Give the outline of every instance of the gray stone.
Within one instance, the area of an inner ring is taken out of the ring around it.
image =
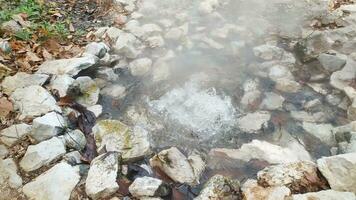
[[[330,124],[318,124],[306,122],[303,122],[303,129],[309,133],[320,139],[321,141],[330,146],[334,146],[336,143],[335,137],[333,131],[334,127]]]
[[[76,129],[76,130],[71,131],[65,134],[64,137],[65,143],[68,148],[78,150],[83,150],[85,147],[87,142],[86,139],[85,135],[80,130]]]
[[[113,48],[114,48],[114,51],[119,54],[122,54],[128,58],[134,59],[135,58],[140,54],[141,54],[141,43],[133,34],[129,33],[123,32],[119,37]]]
[[[74,83],[75,84],[79,86],[79,88],[81,95],[76,98],[77,102],[88,107],[92,106],[97,104],[99,98],[100,90],[95,81],[90,78],[91,77],[86,76],[82,76],[77,78]]]
[[[62,163],[57,164],[50,169],[33,180],[25,185],[24,184],[23,190],[24,194],[30,199],[37,200],[69,200],[71,193],[79,181],[80,179],[79,170],[79,166],[72,166],[64,162],[60,162]]]
[[[106,96],[110,97],[114,99],[121,99],[125,97],[126,95],[126,88],[124,86],[117,84],[113,84],[105,87],[100,91],[100,94]]]
[[[66,75],[57,75],[53,76],[48,87],[52,90],[56,90],[58,93],[60,97],[62,97],[66,96],[69,88],[72,83],[73,85],[74,80],[71,76],[64,74]]]
[[[11,48],[9,42],[5,40],[2,40],[0,37],[0,51],[1,51],[7,54],[8,53],[10,53],[12,49]]]
[[[29,74],[22,72],[18,72],[13,76],[9,76],[5,78],[1,85],[3,92],[9,95],[10,94],[17,89],[27,87],[33,85],[38,85],[40,86],[44,84],[49,77],[48,75],[42,74]]]
[[[278,47],[270,45],[260,45],[262,46],[254,47],[253,49],[254,55],[258,57],[265,60],[270,60],[279,59],[282,57],[284,50]]]
[[[242,117],[237,120],[237,123],[240,129],[245,132],[252,133],[257,133],[264,128],[266,128],[268,127],[268,123],[271,117],[271,116],[268,112],[262,111],[258,111],[260,112],[250,113]]]
[[[27,150],[24,156],[19,163],[22,169],[28,172],[38,169],[56,159],[60,157],[66,153],[65,145],[61,139],[54,137],[53,139],[47,140],[35,145],[30,145]]]
[[[311,113],[304,111],[291,111],[291,117],[295,119],[295,120],[307,122],[314,123],[321,123],[327,121],[327,115],[325,113],[321,112]]]
[[[339,191],[347,191],[351,192],[356,193],[356,153],[347,153],[349,154],[344,154],[328,157],[324,157],[317,160],[318,168],[322,174],[327,180],[331,188],[331,189]]]
[[[136,197],[149,196],[149,197],[156,196],[166,196],[168,195],[170,191],[168,187],[168,185],[164,184],[162,180],[150,177],[140,177],[135,179],[133,183],[130,185],[129,190],[132,195]]]
[[[10,21],[5,22],[2,24],[1,25],[1,30],[5,31],[3,32],[15,33],[21,31],[22,29],[21,25],[19,24],[14,20],[10,20]]]
[[[348,87],[350,82],[354,79],[356,78],[356,68],[354,67],[356,64],[356,62],[352,59],[349,58],[347,61],[346,65],[344,66],[342,70],[334,72],[331,76],[330,79],[330,83],[333,87],[342,91],[344,90],[344,88]]]
[[[96,105],[92,106],[87,108],[87,109],[92,112],[93,112],[96,117],[98,117],[102,114],[103,108],[101,105]]]
[[[272,92],[267,92],[269,93],[265,93],[265,97],[262,102],[260,106],[261,109],[271,110],[275,110],[280,109],[283,107],[283,104],[285,100],[283,97],[277,94]]]
[[[4,144],[8,146],[12,146],[18,142],[31,132],[31,126],[23,123],[24,124],[16,124],[9,127],[0,131],[0,139]]]
[[[334,72],[340,70],[346,63],[346,56],[342,56],[337,54],[335,55],[324,53],[323,53],[319,55],[318,59],[324,69],[330,72]]]
[[[96,42],[92,42],[87,45],[86,45],[84,53],[86,54],[93,55],[99,58],[103,58],[108,51],[110,50],[108,46],[104,43],[102,42],[98,43]]]
[[[17,89],[11,94],[10,99],[14,104],[14,109],[19,110],[20,114],[19,119],[31,118],[36,117],[47,113],[53,111],[61,112],[60,107],[56,105],[56,101],[51,95],[50,93],[40,86],[33,85],[28,87],[22,88]]]
[[[101,78],[106,80],[109,81],[113,82],[118,80],[119,78],[119,77],[114,71],[112,68],[100,68],[97,72],[97,78]]]
[[[50,112],[43,116],[34,119],[33,122],[31,134],[30,134],[32,138],[39,142],[53,137],[54,136],[58,135],[67,125],[67,123],[65,119],[59,114],[55,112]]]
[[[216,175],[209,179],[209,180],[204,186],[203,190],[200,192],[199,196],[194,199],[197,200],[218,199],[240,199],[243,197],[242,196],[240,188],[240,184],[238,180],[225,177],[221,175]]]
[[[293,76],[289,69],[287,67],[280,65],[276,65],[269,69],[269,76],[272,80],[276,82],[276,89],[277,89],[284,92],[294,93],[298,91],[300,88],[301,87],[300,84],[295,81]]]
[[[3,159],[8,156],[9,152],[5,145],[0,145],[0,159]]]
[[[109,37],[112,42],[116,42],[120,35],[124,33],[123,31],[115,27],[111,27],[107,29],[104,36],[105,36]]]
[[[85,185],[85,190],[88,196],[94,200],[108,197],[115,193],[119,188],[119,186],[116,181],[119,169],[119,153],[115,152],[109,152],[95,158],[91,163]]]
[[[148,58],[139,58],[141,59],[137,59],[131,62],[129,66],[130,71],[133,76],[142,76],[146,74],[151,70],[152,64],[152,60]]]
[[[0,199],[4,199],[3,200],[16,198],[18,191],[22,186],[22,179],[17,173],[17,167],[13,159],[9,158],[4,160],[0,158],[0,192],[1,194]]]
[[[288,187],[283,186],[265,187],[259,186],[256,180],[248,179],[243,185],[241,189],[242,189],[244,195],[244,199],[247,200],[283,200],[291,194],[291,192]]]
[[[98,62],[98,58],[95,56],[87,56],[85,57],[75,58],[46,61],[40,65],[38,71],[35,73],[49,74],[62,75],[66,74],[70,76],[74,76],[78,74],[80,71],[88,68],[93,66]]]
[[[302,194],[295,194],[290,197],[291,198],[287,198],[287,200],[355,200],[356,198],[355,194],[354,194],[350,192],[344,192],[332,190],[323,190],[325,191],[314,192]]]

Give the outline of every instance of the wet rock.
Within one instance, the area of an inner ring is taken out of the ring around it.
[[[67,95],[68,90],[70,86],[75,80],[71,77],[68,75],[57,75],[53,76],[48,87],[52,90],[58,91],[59,97],[63,97]]]
[[[317,160],[318,169],[321,171],[322,175],[326,178],[330,185],[331,189],[341,191],[347,191],[356,193],[356,153],[350,153],[348,154],[344,154],[328,157],[324,157]]]
[[[335,137],[333,132],[333,128],[335,128],[330,124],[319,124],[313,123],[303,122],[303,129],[309,133],[320,139],[321,141],[330,146],[334,146],[336,143]]]
[[[148,58],[139,58],[141,59],[137,59],[131,62],[129,66],[130,71],[133,76],[142,76],[146,74],[150,71],[152,64],[152,60]]]
[[[85,148],[86,144],[86,139],[85,135],[81,131],[77,129],[69,132],[64,135],[65,144],[68,148],[78,150],[82,150]]]
[[[24,156],[19,163],[22,169],[28,172],[38,169],[56,159],[65,154],[66,152],[65,146],[62,140],[58,138],[54,137],[54,138],[47,140],[35,145],[30,145],[27,150]]]
[[[160,169],[172,179],[180,183],[186,183],[190,185],[195,185],[199,183],[199,180],[202,170],[200,169],[205,167],[197,167],[197,165],[192,165],[194,162],[199,165],[205,164],[196,162],[195,162],[194,158],[191,160],[184,155],[175,147],[171,147],[170,149],[163,150],[155,156],[150,159],[150,163],[152,167],[156,167]],[[194,170],[199,169],[201,170]]]
[[[123,31],[115,27],[111,27],[107,29],[105,33],[105,36],[109,37],[112,42],[116,42],[120,35],[124,33]]]
[[[76,98],[77,102],[81,104],[89,107],[94,105],[98,102],[100,90],[97,85],[95,81],[93,81],[90,77],[86,76],[81,76],[83,77],[79,77],[75,80],[74,84],[79,86],[80,93],[81,95]]]
[[[119,78],[119,77],[114,71],[112,68],[100,68],[99,70],[98,68],[97,74],[97,78],[101,78],[111,82],[117,81]]]
[[[255,91],[250,91],[244,94],[244,95],[241,100],[241,105],[246,108],[250,107],[248,106],[253,106],[260,100],[261,92],[257,90]]]
[[[307,122],[314,123],[319,123],[327,121],[327,117],[325,113],[321,112],[311,113],[309,113],[305,111],[292,111],[291,113],[291,117],[295,119],[295,120]]]
[[[298,91],[301,87],[300,84],[295,81],[293,76],[292,74],[287,67],[279,65],[276,65],[272,67],[269,72],[269,76],[272,80],[276,82],[276,89],[277,89],[284,92],[294,93]]]
[[[297,52],[297,56],[301,58],[303,60],[302,61],[306,62],[318,57],[321,53],[326,52],[331,49],[332,41],[327,37],[327,33],[319,31],[314,31],[307,40],[297,44],[296,47],[295,51]]]
[[[332,54],[323,53],[319,55],[318,59],[324,69],[330,72],[334,72],[340,70],[346,63],[346,56],[337,54],[334,55]]]
[[[66,154],[63,156],[63,160],[67,161],[68,163],[72,165],[81,164],[82,162],[81,157],[82,159],[81,153],[78,151],[74,151],[70,152]]]
[[[117,84],[113,84],[105,87],[100,91],[100,94],[106,96],[110,97],[114,99],[121,99],[125,97],[126,95],[126,88],[124,86]]]
[[[9,152],[5,145],[0,145],[0,159],[5,159],[3,158],[7,157]]]
[[[283,200],[291,194],[290,189],[284,186],[266,187],[259,186],[256,180],[249,179],[243,184],[242,189],[244,195],[244,199],[247,200]]]
[[[277,110],[282,108],[285,100],[283,97],[277,94],[272,92],[267,92],[269,93],[265,93],[265,97],[262,102],[260,106],[261,109],[273,110]]]
[[[306,161],[296,162],[285,164],[270,166],[257,173],[258,179],[258,184],[264,187],[285,186],[289,188],[293,193],[298,193],[313,192],[318,191],[329,188],[327,182],[324,177],[319,174],[316,164]]]
[[[68,75],[73,77],[73,76],[77,75],[80,71],[88,68],[93,66],[98,62],[98,58],[95,56],[88,56],[84,57],[77,58],[63,59],[49,61],[46,61],[40,65],[38,70],[36,73],[46,74],[63,75],[67,74]]]
[[[356,198],[355,194],[354,194],[350,192],[343,192],[331,190],[324,190],[324,191],[308,193],[304,194],[297,194],[293,195],[289,198],[286,199],[288,200],[337,200],[355,200]]]
[[[284,148],[264,141],[254,140],[252,142],[242,145],[240,149],[228,149],[220,148],[212,149],[209,154],[211,156],[223,155],[224,156],[231,159],[240,160],[247,162],[253,159],[264,160],[271,164],[278,164],[294,162],[306,160],[311,160],[310,156],[304,154],[304,152],[297,151],[293,151],[293,150],[289,148]]]
[[[60,107],[56,105],[56,101],[45,89],[40,86],[33,85],[28,87],[22,88],[17,89],[11,94],[10,99],[14,104],[15,110],[19,110],[20,114],[19,118],[22,119],[27,118],[31,118],[45,114],[51,111],[61,112]]]
[[[118,37],[118,39],[113,48],[116,53],[121,54],[127,57],[128,58],[134,59],[135,58],[140,54],[141,54],[141,43],[133,34],[124,32]]]
[[[116,181],[119,168],[119,153],[115,152],[109,152],[95,158],[91,163],[85,185],[85,190],[88,196],[93,199],[100,199],[108,197],[116,192],[120,188]]]
[[[268,123],[271,117],[271,116],[268,112],[262,111],[258,111],[260,112],[250,113],[238,119],[237,122],[240,129],[245,132],[252,133],[257,133],[262,130],[266,128],[268,128]]]
[[[72,166],[64,162],[60,162],[62,163],[57,164],[50,169],[33,180],[25,185],[24,184],[23,190],[24,194],[30,199],[37,200],[69,200],[72,191],[80,180],[79,170],[79,166]]]
[[[54,136],[58,135],[67,125],[67,123],[65,119],[59,114],[55,112],[50,112],[43,116],[34,119],[33,122],[31,134],[30,134],[32,138],[39,142],[53,137]]]
[[[87,108],[87,109],[92,112],[93,112],[96,117],[98,117],[102,114],[103,108],[101,105],[96,105],[92,106]]]
[[[1,30],[5,32],[14,33],[21,31],[22,29],[21,25],[19,24],[14,20],[10,20],[10,21],[5,22],[1,24]]]
[[[231,200],[235,199],[238,200],[242,199],[241,191],[240,190],[240,184],[238,180],[228,178],[221,175],[216,175],[209,179],[209,180],[204,186],[203,190],[200,192],[199,196],[195,198],[195,200],[218,199],[222,199]]]
[[[167,184],[163,183],[163,181],[162,180],[150,177],[143,177],[139,178],[136,178],[132,184],[130,185],[129,190],[132,195],[136,197],[149,196],[149,197],[156,196],[167,196],[170,192],[170,190]]]
[[[15,144],[31,132],[31,125],[29,125],[22,123],[23,124],[19,124],[13,125],[7,128],[0,131],[0,138],[1,142],[8,146],[12,146]]]
[[[10,199],[14,198],[17,193],[18,189],[22,188],[22,179],[17,173],[17,167],[15,163],[12,158],[9,158],[4,160],[0,158],[0,187],[1,199]]]
[[[98,43],[96,42],[92,42],[87,45],[86,45],[84,53],[86,54],[93,55],[99,58],[103,58],[108,51],[110,50],[108,46],[104,43],[102,42]]]
[[[255,56],[265,60],[269,60],[280,59],[283,55],[284,50],[278,47],[270,45],[260,45],[262,46],[254,47],[253,50]]]
[[[48,75],[42,74],[29,74],[22,72],[18,72],[13,76],[9,76],[5,78],[1,85],[2,91],[7,94],[10,94],[17,89],[27,87],[33,85],[38,85],[40,86],[44,84],[49,77]]]
[[[330,83],[333,87],[342,91],[344,90],[344,88],[348,87],[351,82],[355,79],[356,75],[356,68],[354,67],[356,64],[356,62],[352,59],[348,58],[347,61],[346,65],[344,66],[342,70],[334,72],[331,76],[330,79]]]
[[[99,151],[104,149],[108,152],[113,151],[122,153],[122,159],[125,161],[131,161],[139,159],[151,153],[149,140],[147,132],[141,128],[137,127],[132,129],[119,121],[115,120],[101,120],[94,126],[93,131],[97,146]]]

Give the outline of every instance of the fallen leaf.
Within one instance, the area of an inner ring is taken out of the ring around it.
[[[45,49],[43,49],[42,54],[42,55],[45,60],[45,61],[52,60],[53,60],[53,58],[52,54],[51,54]]]
[[[38,62],[43,60],[40,58],[34,53],[30,51],[29,50],[26,54],[26,56],[27,60],[33,62]]]
[[[12,110],[13,112],[13,104],[4,97],[0,98],[0,117],[6,117]]]

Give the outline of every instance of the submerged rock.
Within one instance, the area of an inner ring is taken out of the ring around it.
[[[0,139],[4,144],[8,146],[12,146],[15,144],[31,132],[31,125],[28,125],[23,123],[21,124],[16,124],[9,127],[0,131]]]
[[[262,130],[268,128],[268,123],[271,117],[270,113],[263,111],[258,111],[260,112],[250,113],[242,117],[237,120],[237,123],[240,129],[245,132],[252,133],[257,133]]]
[[[334,146],[336,143],[335,137],[333,132],[333,128],[335,128],[330,124],[318,124],[306,122],[303,122],[303,129],[309,133],[320,139],[321,141],[330,146]]]
[[[277,110],[282,108],[285,100],[286,99],[277,94],[272,92],[267,92],[269,93],[265,93],[265,97],[262,102],[260,106],[261,109],[272,110]]]
[[[59,134],[67,125],[67,123],[63,116],[55,112],[51,112],[41,117],[35,118],[33,121],[32,130],[30,135],[33,138],[38,142],[51,138]]]
[[[69,200],[72,191],[80,180],[79,170],[79,166],[72,166],[64,162],[60,162],[62,163],[57,164],[50,169],[33,180],[25,185],[24,184],[23,190],[24,194],[30,199],[37,200]]]
[[[222,199],[227,200],[241,200],[242,198],[241,192],[240,189],[240,184],[238,180],[233,180],[229,178],[225,177],[221,175],[216,175],[209,179],[209,180],[204,186],[203,190],[200,192],[199,196],[194,199],[197,200],[205,200],[209,199],[214,200]]]
[[[259,185],[258,184],[256,180],[253,180],[249,179],[243,184],[242,189],[244,197],[244,200],[283,200],[291,194],[291,192],[288,187],[283,186],[263,187]]]
[[[48,75],[42,74],[29,74],[22,72],[18,72],[13,76],[9,76],[4,79],[1,85],[2,91],[7,94],[9,95],[10,94],[14,91],[19,88],[22,88],[34,85],[38,85],[41,86],[46,82],[49,77]]]
[[[166,196],[169,194],[170,190],[167,184],[163,183],[163,181],[162,180],[150,177],[139,177],[141,178],[136,178],[132,184],[130,185],[129,190],[132,195],[136,197],[149,196],[149,197],[156,196]]]
[[[133,76],[142,76],[148,73],[151,69],[152,64],[152,60],[148,58],[139,58],[141,59],[137,59],[131,62],[129,66],[130,71]]]
[[[58,138],[54,137],[53,139],[47,140],[35,145],[31,145],[28,147],[26,152],[19,164],[22,169],[27,172],[33,171],[40,168],[45,165],[65,154],[66,152],[65,146],[62,140]]]
[[[355,194],[354,194],[350,192],[343,192],[332,190],[323,190],[325,191],[316,192],[301,194],[297,194],[290,196],[292,197],[287,198],[287,200],[355,200],[356,198]]]
[[[4,160],[0,158],[0,195],[1,193],[0,199],[5,199],[3,200],[15,198],[16,194],[19,192],[17,192],[22,186],[22,179],[17,173],[17,167],[15,163],[12,158],[9,158]]]
[[[91,163],[85,185],[85,190],[88,196],[94,200],[108,197],[114,193],[120,188],[116,181],[119,169],[119,153],[115,152],[109,152],[95,158]]]
[[[34,85],[29,87],[21,88],[17,89],[11,94],[10,99],[14,104],[15,110],[19,110],[20,114],[19,118],[22,119],[27,118],[31,118],[45,114],[51,111],[61,112],[60,107],[56,105],[55,99],[43,88],[40,86]]]
[[[150,148],[150,144],[148,138],[148,133],[144,129],[137,127],[133,129],[124,124],[119,121],[115,120],[101,120],[94,126],[93,131],[97,146],[99,151],[104,149],[108,152],[113,151],[122,153],[122,159],[125,161],[131,161],[136,160],[142,158],[147,155],[151,152]]]
[[[121,99],[125,97],[126,95],[126,88],[124,86],[117,84],[113,84],[105,87],[100,91],[100,94],[103,95],[110,97],[114,99]]]
[[[356,193],[356,153],[347,153],[349,154],[344,154],[328,157],[324,157],[317,160],[318,169],[321,171],[322,175],[326,178],[330,185],[331,189],[339,191],[347,191],[351,192]]]
[[[318,171],[316,164],[311,162],[304,161],[300,162],[296,162],[285,164],[270,166],[257,173],[258,179],[258,184],[264,187],[286,186],[294,193],[298,193],[313,192],[318,191],[329,188],[328,184],[324,177],[322,177]]]
[[[186,158],[186,156],[179,151],[176,147],[172,147],[169,149],[163,150],[155,156],[150,159],[150,163],[152,167],[156,167],[160,169],[172,179],[180,183],[186,183],[190,185],[195,185],[199,183],[200,176],[203,170],[201,170],[205,167],[205,163],[201,159],[194,157],[191,160],[191,157]]]
[[[46,61],[42,64],[40,65],[38,71],[35,73],[40,74],[49,74],[60,75],[64,75],[66,74],[70,76],[74,76],[78,74],[80,71],[88,68],[93,66],[98,62],[98,58],[95,56],[87,56],[85,57],[75,58]]]

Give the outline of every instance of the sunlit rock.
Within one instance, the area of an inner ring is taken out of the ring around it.
[[[198,197],[195,198],[195,200],[217,199],[242,199],[242,198],[239,181],[235,179],[231,179],[227,177],[225,177],[221,175],[216,175],[211,178],[208,181],[204,186]]]
[[[290,192],[289,188],[285,187],[286,186],[281,186],[263,187],[259,185],[258,184],[256,180],[248,179],[243,185],[241,189],[242,189],[244,196],[245,200],[285,200],[285,198],[289,196],[291,192]]]
[[[49,77],[48,75],[42,74],[28,74],[24,72],[18,72],[13,76],[9,76],[5,78],[1,84],[2,91],[7,94],[11,94],[14,91],[19,88],[22,88],[34,85],[38,85],[40,86],[44,84]]]
[[[16,124],[4,129],[0,131],[0,138],[1,142],[8,146],[12,146],[18,142],[31,132],[31,125],[29,125],[22,123],[24,124]]]

